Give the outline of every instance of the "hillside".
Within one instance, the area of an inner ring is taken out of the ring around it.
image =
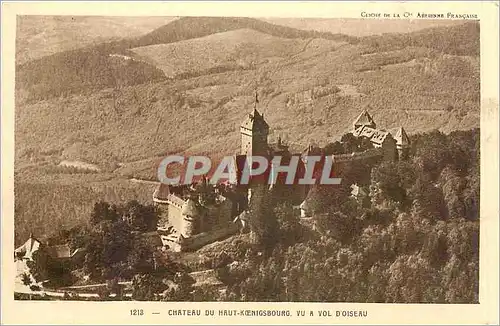
[[[294,28],[304,30],[312,30],[320,32],[340,33],[358,37],[362,37],[390,33],[408,33],[431,27],[442,27],[463,24],[463,21],[457,20],[442,20],[426,19],[412,20],[396,19],[392,20],[372,19],[364,19],[360,25],[360,19],[354,18],[335,19],[321,18],[263,18],[262,20],[270,23]]]
[[[217,73],[204,71],[207,60],[199,60],[200,76],[99,91],[86,96],[69,96],[30,104],[18,96],[16,115],[17,159],[22,161],[35,156],[39,161],[46,156],[58,159],[81,160],[92,163],[113,165],[150,159],[168,152],[194,152],[207,151],[231,153],[238,148],[238,126],[252,105],[256,84],[260,94],[260,110],[264,111],[275,138],[279,134],[288,135],[290,141],[305,145],[312,141],[323,144],[344,133],[364,105],[371,104],[373,116],[382,127],[393,128],[401,124],[411,133],[437,128],[446,132],[475,127],[479,124],[479,62],[477,57],[447,55],[426,47],[408,47],[391,51],[367,52],[364,44],[338,47],[325,47],[323,42],[315,39],[302,51],[275,62],[263,62],[255,69]],[[220,43],[225,33],[171,44],[176,49],[187,50],[189,46],[207,47],[204,55],[224,59],[228,48],[238,49],[242,41],[224,41],[221,48]],[[258,48],[267,53],[285,55],[284,46],[297,43],[296,50],[306,41],[280,39],[282,47],[274,47],[276,39],[270,36],[263,37],[256,31],[240,30],[230,33],[256,36],[250,48]],[[196,57],[187,56],[187,63],[197,62]],[[147,53],[143,47],[135,51]]]
[[[391,50],[403,48],[409,46],[424,47],[438,51],[442,53],[453,55],[479,56],[480,45],[479,42],[480,25],[476,22],[468,22],[463,24],[451,26],[430,28],[417,31],[410,34],[391,34],[368,36],[361,39],[361,43],[366,45],[376,52]]]
[[[309,38],[318,37],[340,41],[356,42],[356,39],[345,35],[300,30],[275,25],[255,19],[245,18],[227,18],[183,17],[140,37],[121,39],[79,49],[60,52],[16,66],[16,88],[27,100],[36,101],[71,94],[84,94],[106,88],[140,84],[165,79],[164,75],[158,70],[143,61],[130,59],[119,63],[119,69],[109,68],[116,66],[114,54],[125,56],[131,55],[129,49],[158,44],[166,44],[206,36],[215,33],[248,28],[277,37],[290,38]]]
[[[31,16],[18,16],[17,20],[16,51],[16,63],[20,64],[62,51],[72,50],[83,47],[128,37],[137,37],[145,34],[175,19],[174,17],[138,17],[80,16]]]
[[[94,200],[103,196],[112,201],[138,197],[146,201],[150,199],[151,189],[128,190],[125,178],[133,177],[155,179],[158,162],[169,153],[190,153],[217,156],[234,154],[239,148],[239,124],[253,107],[256,87],[259,94],[258,109],[263,112],[271,128],[270,141],[280,136],[300,150],[312,142],[322,146],[337,139],[351,128],[352,121],[367,104],[378,126],[390,130],[402,126],[411,134],[437,129],[446,133],[478,127],[480,109],[479,48],[479,31],[475,24],[468,24],[425,30],[405,35],[390,34],[372,38],[363,38],[357,43],[321,38],[288,38],[245,27],[189,39],[193,35],[160,34],[184,40],[169,44],[128,44],[125,52],[116,51],[125,41],[61,53],[30,62],[19,69],[16,97],[15,126],[16,148],[16,231],[20,238],[43,221],[54,220],[65,226],[86,218]],[[241,69],[217,69],[232,60],[242,65],[246,62],[257,63]],[[59,166],[62,161],[74,162],[75,168]],[[69,224],[60,213],[71,209]],[[176,78],[167,79],[164,72],[171,68]],[[201,57],[193,56],[189,48],[196,48]],[[115,185],[120,195],[109,194]],[[149,37],[148,42],[169,40]],[[78,167],[92,166],[97,168],[90,171]],[[29,95],[38,90],[39,97]],[[180,24],[181,19],[170,24]],[[173,58],[174,66],[168,66]]]
[[[191,76],[204,74],[211,70],[215,72],[243,69],[254,69],[263,63],[280,61],[296,53],[305,51],[308,47],[311,40],[289,39],[273,36],[249,29],[239,29],[232,31],[218,33],[203,37],[166,44],[161,44],[135,48],[131,50],[141,58],[161,69],[167,77]],[[326,40],[322,40],[327,50],[333,49],[343,43]]]
[[[170,43],[176,42],[188,39],[197,38],[217,33],[241,29],[250,29],[273,36],[278,37],[294,39],[321,38],[337,41],[343,41],[351,43],[355,43],[358,41],[356,37],[352,37],[344,34],[335,34],[327,32],[307,31],[273,24],[260,20],[252,18],[230,17],[184,17],[157,29],[139,38],[134,42],[135,47],[155,44]]]
[[[51,178],[41,177],[37,174],[34,180],[15,181],[15,218],[14,222],[15,238],[15,244],[19,246],[32,233],[40,237],[49,236],[60,230],[67,229],[87,223],[95,202],[103,200],[117,204],[133,200],[137,200],[143,203],[150,203],[152,199],[151,195],[154,190],[154,186],[143,184],[135,184],[127,180],[109,180],[109,178],[99,176],[92,178],[62,173]]]
[[[83,98],[79,96],[21,105],[16,112],[17,159],[44,162],[48,157],[54,160],[81,160],[96,164],[113,166],[119,163],[131,163],[161,156],[169,152],[204,152],[233,153],[239,147],[238,126],[252,106],[255,81],[260,81],[261,107],[271,128],[271,139],[279,134],[288,136],[288,140],[305,146],[312,141],[323,144],[343,134],[364,105],[370,104],[372,114],[381,127],[392,128],[402,125],[411,133],[437,128],[447,132],[457,129],[468,129],[479,125],[479,80],[461,76],[447,76],[433,71],[431,64],[425,61],[406,64],[393,64],[377,70],[354,72],[350,70],[340,73],[345,66],[341,65],[342,57],[326,58],[328,64],[304,63],[312,67],[300,74],[285,70],[279,70],[264,80],[254,71],[240,71],[199,77],[175,83],[169,82],[124,88],[118,92],[104,91]],[[309,100],[311,90],[327,88],[318,84],[318,77],[339,88],[339,92]],[[443,57],[432,62],[446,66],[461,58]],[[365,61],[361,56],[351,64],[355,66]],[[150,176],[156,167],[152,164],[148,166]]]

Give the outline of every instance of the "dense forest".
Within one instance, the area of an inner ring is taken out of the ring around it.
[[[387,34],[363,37],[360,41],[362,45],[367,45],[372,48],[374,52],[391,51],[408,47],[423,47],[436,50],[440,52],[452,55],[467,56],[478,56],[480,48],[478,36],[481,28],[477,22],[468,22],[461,25],[448,27],[432,28],[426,29],[409,34]]]
[[[176,253],[160,253],[138,233],[154,230],[159,217],[155,208],[135,202],[114,206],[104,202],[95,203],[88,225],[57,234],[50,239],[54,243],[69,241],[73,247],[86,247],[87,258],[75,273],[84,273],[94,280],[109,283],[109,292],[116,291],[119,280],[132,280],[132,298],[137,300],[218,301],[293,301],[324,302],[477,303],[479,281],[479,129],[446,134],[436,131],[412,136],[412,146],[409,159],[392,162],[381,162],[356,166],[343,172],[342,186],[315,186],[310,192],[307,200],[312,213],[310,218],[301,219],[290,203],[280,200],[269,190],[258,200],[251,201],[249,209],[251,231],[202,248],[196,254],[205,260],[195,262],[179,261]],[[194,287],[190,271],[212,269],[227,290],[222,292],[210,287]],[[367,201],[353,198],[349,190],[352,182],[368,188]],[[353,140],[347,134],[337,146],[354,147]],[[366,181],[359,178],[359,171],[366,171]]]
[[[315,231],[306,228],[291,213],[291,207],[282,205],[267,212],[265,224],[267,228],[257,227],[256,234],[262,235],[260,243],[264,246],[264,255],[237,242],[228,244],[224,249],[231,261],[239,261],[220,269],[220,276],[228,286],[227,296],[222,300],[263,301],[400,302],[478,303],[479,211],[479,129],[463,132],[456,132],[446,135],[436,131],[413,137],[412,158],[408,161],[382,163],[371,168],[370,203],[364,206],[348,197],[349,193],[341,189],[316,191],[311,200],[318,202],[313,216]],[[264,236],[274,220],[275,230],[281,236]],[[259,207],[258,211],[266,211],[265,207]]]

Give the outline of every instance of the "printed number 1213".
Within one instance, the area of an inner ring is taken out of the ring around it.
[[[144,315],[144,313],[143,309],[131,309],[130,311],[130,315],[133,316],[140,316]]]

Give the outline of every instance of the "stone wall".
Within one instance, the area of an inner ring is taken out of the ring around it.
[[[343,154],[333,155],[333,160],[334,164],[337,163],[342,163],[352,161],[362,160],[378,156],[382,156],[383,152],[382,148],[375,148],[373,149],[369,149],[365,151],[361,152],[356,152],[349,154]]]
[[[178,232],[183,233],[184,231],[184,223],[182,213],[181,215],[182,208],[174,205],[168,205],[168,221],[169,225],[173,226]]]
[[[239,224],[231,222],[225,225],[221,225],[219,229],[213,230],[209,232],[200,233],[189,238],[184,239],[181,244],[181,251],[189,251],[198,249],[205,245],[224,238],[231,235],[236,234],[239,230]]]

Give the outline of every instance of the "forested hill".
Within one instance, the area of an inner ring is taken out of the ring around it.
[[[265,205],[259,210],[250,210],[262,224],[250,224],[266,249],[267,255],[256,255],[257,251],[240,239],[231,239],[222,244],[215,244],[198,251],[228,264],[218,270],[220,278],[229,286],[223,300],[235,301],[364,302],[395,303],[478,303],[479,281],[479,129],[462,132],[456,132],[446,135],[436,132],[421,134],[414,137],[411,157],[408,161],[386,162],[372,167],[362,166],[351,168],[369,172],[369,201],[365,203],[352,199],[349,189],[351,171],[345,174],[340,188],[323,187],[309,195],[308,206],[312,212],[311,224],[315,226],[312,233],[299,222],[290,205],[282,205],[272,209]],[[218,296],[208,296],[207,300],[214,301]],[[273,236],[264,237],[267,231]]]
[[[423,47],[436,50],[445,54],[467,56],[479,56],[480,46],[480,26],[478,22],[473,21],[458,25],[446,27],[429,28],[411,33],[407,34],[389,34],[370,36],[364,37],[360,39],[360,43],[372,47],[374,51],[391,51],[407,47]]]
[[[265,34],[284,39],[321,39],[338,42],[344,42],[354,47],[360,45],[363,49],[363,53],[388,52],[409,47],[417,47],[431,49],[443,54],[462,55],[477,55],[479,51],[479,24],[474,22],[448,27],[434,28],[406,34],[389,34],[361,38],[327,32],[307,31],[273,24],[252,18],[204,17],[185,17],[169,23],[143,36],[104,43],[75,50],[61,52],[25,63],[17,66],[16,77],[16,88],[21,95],[31,101],[35,101],[73,94],[78,94],[110,88],[115,88],[165,80],[165,75],[154,63],[135,56],[131,49],[160,44],[168,44],[239,29],[250,29]]]
[[[16,88],[27,92],[26,97],[31,100],[39,100],[113,87],[119,87],[160,81],[165,79],[163,72],[150,63],[131,58],[128,50],[133,48],[158,44],[166,44],[209,35],[216,33],[246,28],[251,29],[274,36],[285,38],[319,38],[356,43],[358,39],[346,35],[312,31],[304,31],[288,27],[280,26],[250,18],[233,18],[185,17],[163,26],[141,37],[109,42],[74,50],[61,52],[22,64],[17,66],[16,79]],[[111,56],[118,53],[124,56]]]
[[[335,34],[327,32],[307,31],[273,24],[256,19],[250,18],[212,17],[184,17],[159,28],[133,41],[134,47],[144,46],[156,44],[166,44],[188,39],[201,37],[216,33],[240,29],[250,29],[277,37],[286,38],[299,38],[303,39],[312,38],[320,38],[337,41],[345,41],[353,44],[358,42],[358,38],[342,34]]]

